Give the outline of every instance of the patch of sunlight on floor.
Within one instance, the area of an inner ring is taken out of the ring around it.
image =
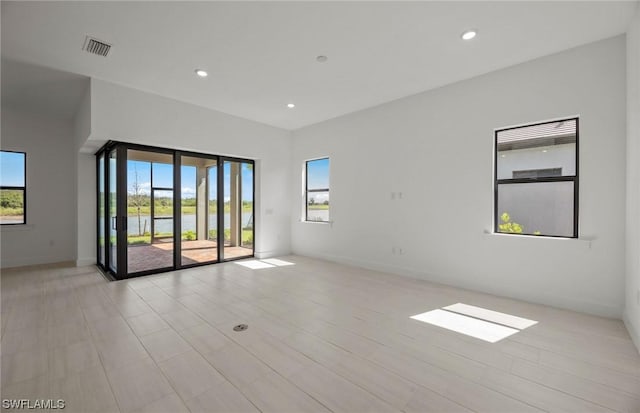
[[[247,261],[239,261],[234,263],[237,265],[244,266],[244,267],[252,269],[257,269],[272,268],[276,266],[259,260],[249,260]]]
[[[247,268],[254,269],[261,269],[277,267],[295,265],[294,263],[278,259],[272,258],[274,259],[268,259],[256,260],[258,259],[239,261],[235,262],[235,264],[243,266]]]
[[[536,321],[499,312],[461,303],[457,303],[443,308],[445,310],[491,322],[518,329],[519,331],[539,323]]]
[[[490,322],[474,318],[448,311],[437,309],[427,312],[409,317],[410,318],[473,337],[492,343],[494,343],[519,332],[519,330]]]
[[[295,263],[290,262],[278,259],[272,258],[268,259],[263,259],[260,261],[277,266],[286,266],[295,265]]]

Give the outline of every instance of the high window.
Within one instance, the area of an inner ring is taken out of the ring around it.
[[[0,151],[0,224],[4,225],[9,224],[26,224],[26,154],[22,152]]]
[[[495,184],[494,188],[495,222],[494,232],[501,233],[578,238],[578,137],[579,126],[578,117],[562,120],[496,130],[495,135]]]
[[[329,169],[330,163],[329,158],[324,158],[306,161],[305,170],[305,220],[316,222],[329,222],[330,199],[329,194]]]

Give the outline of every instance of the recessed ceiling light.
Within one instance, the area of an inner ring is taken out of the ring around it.
[[[288,103],[287,106],[289,108],[294,108],[295,106],[296,105],[292,103]]]
[[[546,149],[543,149],[542,152],[545,153],[549,150]]]
[[[323,55],[320,55],[316,57],[316,61],[322,63],[327,61],[328,59],[328,57]]]
[[[465,40],[470,40],[477,36],[477,31],[475,30],[468,30],[464,32],[463,32],[461,36],[462,39]]]
[[[201,69],[196,69],[195,72],[198,76],[203,78],[208,76],[208,74],[205,70]]]

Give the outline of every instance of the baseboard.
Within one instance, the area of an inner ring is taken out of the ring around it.
[[[96,258],[94,257],[86,257],[84,258],[80,258],[75,261],[75,266],[78,267],[87,266],[96,264]]]
[[[42,257],[32,257],[24,258],[6,259],[2,258],[0,261],[0,268],[4,269],[17,268],[26,268],[34,266],[51,265],[55,265],[57,266],[61,264],[73,266],[75,265],[75,260],[70,257],[59,257],[46,256]]]
[[[291,251],[282,251],[274,250],[272,251],[254,251],[254,254],[255,258],[260,259],[271,258],[281,256],[291,255]]]
[[[50,262],[34,264],[21,265],[5,266],[1,267],[2,270],[19,270],[23,271],[27,270],[34,270],[48,268],[46,269],[57,268],[67,268],[75,266],[75,262],[70,260],[68,261],[62,261]]]
[[[498,296],[511,298],[542,305],[574,311],[607,318],[621,319],[623,311],[622,307],[613,306],[600,303],[592,302],[565,297],[561,297],[543,293],[533,296],[516,291],[478,283],[474,283],[454,277],[438,275],[426,272],[379,262],[359,260],[348,257],[325,254],[308,253],[294,250],[293,253],[298,255],[321,259],[342,264],[409,277],[444,285]]]
[[[632,340],[635,346],[639,353],[640,355],[640,331],[638,331],[634,325],[630,320],[626,311],[624,312],[623,313],[623,321]]]

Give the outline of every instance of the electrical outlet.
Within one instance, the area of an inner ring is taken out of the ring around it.
[[[396,253],[396,247],[392,247],[391,250],[392,254],[395,255]]]

